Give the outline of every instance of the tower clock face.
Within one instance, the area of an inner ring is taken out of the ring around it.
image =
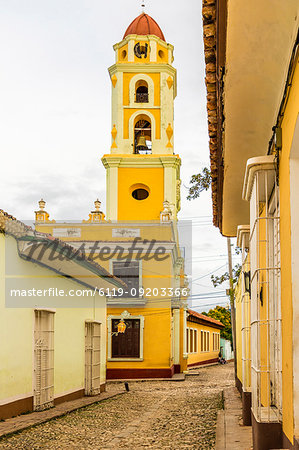
[[[140,58],[144,57],[145,59],[147,56],[148,48],[148,44],[146,43],[141,43],[139,42],[135,44],[134,48],[134,52],[137,57]]]

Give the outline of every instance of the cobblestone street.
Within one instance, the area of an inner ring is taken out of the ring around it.
[[[111,449],[132,448],[181,449],[187,448],[202,449],[214,449],[217,410],[222,407],[222,389],[234,385],[233,363],[221,366],[217,365],[203,368],[196,370],[194,375],[186,377],[185,381],[180,382],[164,381],[130,382],[130,392],[84,408],[62,417],[34,427],[14,435],[3,438],[0,442],[0,449],[60,449],[64,448],[75,449]]]

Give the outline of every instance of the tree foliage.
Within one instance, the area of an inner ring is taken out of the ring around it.
[[[215,275],[211,275],[211,281],[214,287],[216,287],[220,285],[224,282],[229,280],[230,279],[229,274],[230,273],[226,271],[226,272],[219,276]],[[241,272],[241,266],[240,264],[236,264],[233,268],[232,270],[233,274],[233,283],[234,285],[237,281]]]
[[[188,200],[190,200],[198,198],[201,192],[206,191],[208,190],[210,186],[212,181],[211,172],[208,167],[204,167],[201,173],[196,174],[191,177],[190,181],[191,187],[189,187],[189,193],[187,197]]]
[[[230,310],[229,310],[224,307],[220,306],[216,306],[214,309],[210,309],[208,313],[204,312],[202,312],[202,314],[220,321],[224,326],[224,330],[223,328],[220,332],[221,337],[222,337],[228,340],[232,341],[232,334],[231,319],[231,315]]]

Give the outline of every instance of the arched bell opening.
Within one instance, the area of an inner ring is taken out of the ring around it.
[[[149,117],[143,115],[137,117],[135,122],[134,133],[134,154],[152,154],[152,149],[151,122]]]
[[[142,80],[138,80],[136,83],[135,88],[135,102],[138,103],[148,103],[149,99],[148,90],[148,84],[146,81]]]

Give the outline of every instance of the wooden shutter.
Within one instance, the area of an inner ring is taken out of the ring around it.
[[[140,358],[140,319],[128,319],[124,321],[126,324],[126,329],[124,333],[120,333],[117,335],[112,335],[112,358]],[[120,319],[112,319],[112,332],[117,332],[117,326]]]

